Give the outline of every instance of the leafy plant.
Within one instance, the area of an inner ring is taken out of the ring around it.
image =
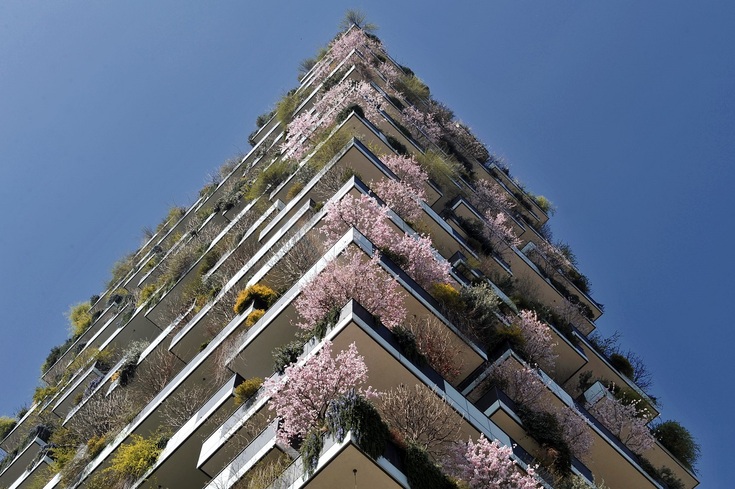
[[[304,474],[311,475],[315,471],[321,451],[323,447],[323,441],[321,433],[318,429],[313,429],[308,433],[306,434],[299,451],[303,461],[304,469]]]
[[[263,379],[258,377],[254,377],[244,381],[240,384],[234,389],[235,405],[241,405],[250,398],[256,393],[263,383]]]
[[[615,368],[621,373],[630,379],[632,379],[634,375],[634,371],[633,367],[628,359],[623,355],[619,353],[612,353],[609,358],[611,365]]]
[[[335,436],[338,441],[342,441],[347,432],[352,432],[355,437],[360,448],[369,456],[375,459],[384,454],[389,434],[388,428],[371,402],[352,390],[341,397],[330,402],[326,410],[325,419],[328,432]]]
[[[551,457],[551,466],[559,475],[569,475],[571,472],[571,458],[572,456],[570,448],[564,440],[562,429],[557,419],[553,414],[546,412],[537,412],[521,406],[516,411],[520,418],[526,431],[544,447],[553,449],[553,453]]]
[[[14,428],[17,423],[17,420],[13,418],[5,416],[0,416],[0,440],[4,439],[10,431]]]
[[[156,461],[166,444],[167,440],[164,436],[155,436],[146,439],[139,435],[132,434],[131,437],[131,442],[121,445],[115,453],[110,466],[105,470],[112,474],[116,478],[123,481],[134,481],[143,476]]]
[[[245,322],[245,327],[249,328],[253,326],[259,320],[263,317],[265,313],[265,309],[254,309],[248,316]]]
[[[89,327],[92,323],[92,316],[90,312],[90,302],[82,302],[84,303],[79,303],[70,307],[68,314],[72,334],[75,338],[81,336]]]
[[[276,301],[277,294],[274,290],[267,286],[259,284],[256,284],[244,289],[239,293],[233,308],[235,313],[240,314],[244,312],[252,302],[255,309],[266,309]]]
[[[655,438],[689,469],[694,470],[700,454],[700,447],[690,432],[682,425],[678,422],[673,420],[669,420],[653,425],[652,432]]]
[[[429,457],[426,451],[415,445],[409,445],[406,450],[405,455],[405,468],[409,486],[413,488],[430,489],[453,489],[457,487],[450,480]]]
[[[295,340],[282,346],[275,348],[273,352],[274,364],[274,369],[278,374],[283,374],[287,366],[295,362],[302,353],[305,342],[304,340]]]

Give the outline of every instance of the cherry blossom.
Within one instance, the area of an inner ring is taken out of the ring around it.
[[[358,352],[354,342],[348,348],[335,356],[332,355],[332,343],[326,340],[321,351],[301,365],[291,365],[285,369],[284,376],[278,379],[268,378],[264,384],[267,394],[272,396],[269,405],[269,410],[275,410],[281,421],[278,434],[279,439],[286,442],[295,437],[302,437],[313,428],[324,422],[324,416],[329,402],[354,389],[360,394],[366,397],[375,397],[379,394],[370,388],[361,388],[366,383],[368,370],[363,357]]]
[[[484,230],[486,236],[490,241],[493,247],[497,250],[501,250],[509,246],[517,247],[521,244],[521,240],[517,236],[504,212],[500,212],[495,215],[492,211],[488,211],[485,215]]]
[[[525,475],[511,458],[512,452],[511,447],[501,445],[497,440],[490,441],[481,434],[476,444],[470,439],[466,445],[460,445],[460,452],[455,463],[449,468],[453,475],[467,483],[470,489],[536,489],[541,486],[534,476],[536,467],[527,467]]]
[[[419,132],[428,138],[431,142],[436,143],[439,141],[443,133],[443,129],[435,119],[433,114],[423,112],[417,109],[413,106],[409,105],[402,110],[402,114],[404,119],[408,124],[413,126],[418,129]]]
[[[399,291],[399,286],[395,279],[382,269],[377,251],[370,260],[360,251],[352,249],[337,259],[329,263],[302,291],[294,305],[303,322],[299,323],[299,327],[307,330],[311,328],[335,307],[343,307],[350,299],[354,299],[390,328],[400,325],[405,319],[407,314],[402,295]]]
[[[654,438],[647,426],[648,416],[637,408],[637,403],[625,404],[615,398],[604,396],[593,405],[586,408],[593,415],[609,430],[634,452],[640,454],[652,447],[655,442]]]
[[[555,342],[554,344],[551,330],[546,324],[539,320],[535,311],[525,310],[521,310],[517,319],[511,318],[507,318],[511,321],[516,323],[519,327],[523,336],[524,342],[524,352],[531,362],[538,364],[548,372],[553,371],[557,356],[554,350]]]
[[[392,250],[406,259],[405,271],[410,276],[425,289],[430,289],[432,285],[440,283],[448,283],[451,279],[449,274],[450,266],[448,262],[442,258],[437,256],[433,249],[430,237],[423,235],[417,235],[411,236],[407,234],[394,246]]]

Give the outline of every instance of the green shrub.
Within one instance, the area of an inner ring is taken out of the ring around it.
[[[421,103],[429,99],[430,93],[429,87],[413,74],[402,76],[396,85],[396,89],[404,94],[405,97],[413,104]]]
[[[428,173],[431,179],[445,190],[450,189],[454,186],[451,179],[455,179],[459,173],[459,164],[455,161],[451,159],[447,161],[442,155],[430,150],[422,154],[419,153],[416,158],[425,171]]]
[[[13,418],[5,416],[0,416],[0,440],[3,440],[7,435],[14,428],[17,423],[17,420]]]
[[[89,327],[92,323],[92,316],[89,311],[91,306],[89,302],[84,302],[71,306],[67,315],[69,319],[72,336],[77,337],[81,336]]]
[[[403,354],[407,358],[413,363],[417,365],[421,365],[425,364],[426,360],[417,347],[415,336],[411,331],[401,326],[393,328],[392,332],[396,341],[399,345]]]
[[[331,401],[327,409],[325,416],[328,432],[332,434],[338,441],[342,441],[349,430],[353,433],[359,446],[366,454],[375,459],[383,455],[390,435],[388,427],[382,420],[380,415],[371,402],[353,391],[335,400]]]
[[[456,487],[442,472],[437,465],[432,462],[425,450],[412,444],[407,447],[405,455],[405,463],[406,477],[411,488],[431,489],[454,489]]]
[[[301,102],[299,95],[296,94],[296,90],[291,90],[278,102],[275,110],[277,119],[284,129],[291,121],[295,111]]]
[[[283,182],[293,169],[293,165],[288,161],[276,161],[259,173],[254,183],[248,190],[246,196],[249,200],[253,200],[265,192],[274,190],[279,184]]]
[[[404,156],[408,156],[409,154],[408,150],[405,145],[404,145],[397,139],[390,135],[385,135],[388,142],[397,154]]]
[[[267,124],[270,119],[275,115],[276,111],[272,109],[272,111],[259,115],[256,119],[256,125],[258,129],[262,128],[265,124]]]
[[[120,446],[112,459],[110,467],[104,470],[112,474],[117,479],[123,481],[134,481],[138,479],[147,472],[150,467],[154,464],[165,446],[166,439],[160,436],[156,436],[146,439],[139,435],[132,434],[130,442]]]
[[[238,406],[242,404],[253,396],[263,384],[263,379],[258,377],[254,377],[244,381],[234,389],[235,403]]]
[[[267,286],[258,284],[248,287],[240,292],[233,307],[234,312],[237,314],[242,314],[248,307],[252,302],[255,309],[266,309],[272,305],[277,298],[277,294],[274,290]]]
[[[320,430],[314,429],[305,436],[299,451],[303,461],[304,469],[304,474],[311,476],[317,467],[318,461],[323,445],[323,440]]]
[[[302,182],[295,182],[289,189],[286,195],[286,201],[290,201],[291,200],[299,194],[304,187],[304,183]]]
[[[612,353],[609,358],[611,365],[615,368],[621,373],[630,379],[634,378],[634,369],[630,362],[624,355],[617,353]]]
[[[545,197],[541,195],[538,196],[534,195],[530,195],[534,201],[545,213],[553,215],[556,209],[552,203]]]
[[[341,307],[333,307],[321,320],[317,322],[311,330],[316,338],[323,339],[327,332],[329,328],[335,325],[339,318],[341,311]]]
[[[345,120],[346,120],[349,115],[354,112],[361,117],[365,118],[364,111],[360,105],[356,104],[351,104],[341,110],[338,114],[336,118],[336,123],[339,124]]]
[[[39,386],[34,390],[33,398],[34,402],[38,403],[42,402],[49,397],[51,397],[56,394],[58,390],[58,386]]]
[[[681,462],[690,470],[694,470],[700,454],[700,447],[691,434],[685,427],[678,422],[673,420],[669,420],[657,424],[652,427],[652,432],[655,438]]]
[[[244,325],[248,328],[252,327],[255,323],[263,317],[266,311],[262,309],[254,309],[247,317]]]
[[[308,163],[309,168],[313,171],[319,171],[337,155],[348,143],[352,139],[352,135],[345,131],[339,131],[331,135],[322,142],[318,150],[309,158]]]
[[[460,293],[455,288],[448,284],[434,284],[432,288],[431,292],[435,299],[439,301],[444,307],[454,311],[458,311],[462,309],[464,305],[460,297]]]
[[[551,463],[552,468],[560,475],[567,476],[571,474],[571,460],[572,456],[570,448],[564,440],[561,426],[556,418],[553,414],[545,412],[537,412],[521,406],[515,410],[520,418],[527,433],[537,441],[542,447],[553,448],[556,452],[555,456]]]
[[[302,353],[305,342],[304,340],[295,340],[282,346],[275,348],[273,352],[274,364],[274,369],[278,374],[283,374],[287,366],[295,362]]]
[[[158,289],[158,284],[154,283],[151,283],[145,286],[144,286],[140,293],[136,306],[139,307],[146,303],[155,293]]]
[[[116,285],[132,270],[134,263],[133,264],[134,254],[130,253],[119,260],[114,264],[111,273],[111,277],[107,284],[108,289]]]

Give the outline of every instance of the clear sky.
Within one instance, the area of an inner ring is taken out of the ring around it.
[[[257,115],[270,109],[283,93],[296,85],[297,64],[331,39],[346,8],[361,8],[380,29],[378,33],[393,57],[414,70],[430,87],[435,98],[449,105],[533,192],[547,196],[559,209],[552,221],[555,237],[570,244],[606,313],[598,323],[601,333],[623,332],[623,347],[641,354],[655,378],[654,393],[663,401],[663,418],[682,421],[702,444],[701,487],[728,487],[735,434],[733,419],[732,314],[727,310],[733,297],[735,213],[731,202],[735,173],[735,3],[728,1],[498,1],[476,2],[328,1],[206,2],[157,1],[102,2],[5,0],[0,5],[0,241],[0,414],[12,414],[31,398],[45,354],[69,334],[64,311],[103,289],[113,262],[139,245],[143,226],[156,226],[171,205],[189,205],[208,178],[226,158],[249,149],[247,141]]]

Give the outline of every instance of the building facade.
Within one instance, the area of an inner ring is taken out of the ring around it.
[[[308,64],[299,85],[258,121],[248,154],[223,166],[219,180],[205,187],[189,209],[174,209],[145,244],[116,265],[108,289],[74,310],[74,336],[50,354],[31,409],[1,427],[0,488],[168,488],[521,487],[694,488],[699,483],[690,466],[673,455],[648,427],[659,414],[654,400],[632,380],[636,371],[624,357],[605,349],[592,335],[603,307],[589,296],[587,279],[576,269],[571,254],[547,241],[549,202],[525,191],[446,106],[431,99],[428,89],[409,69],[394,62],[376,37],[355,26],[337,36],[321,56]]]

